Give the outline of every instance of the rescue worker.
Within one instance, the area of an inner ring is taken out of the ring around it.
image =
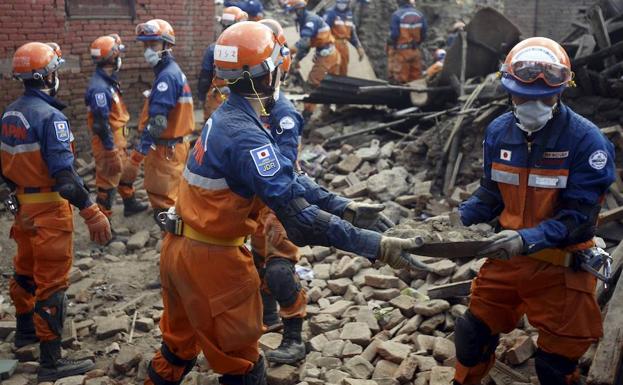
[[[248,20],[253,21],[261,21],[264,17],[264,10],[262,2],[259,0],[228,0],[224,2],[224,7],[237,7],[248,14]]]
[[[406,83],[422,78],[422,54],[419,47],[426,38],[427,28],[426,20],[423,14],[414,8],[415,0],[398,0],[399,9],[392,14],[390,25],[390,36],[388,40],[387,50],[388,56],[388,75],[390,82],[399,83]]]
[[[278,348],[266,354],[267,361],[292,364],[304,359],[306,351],[301,335],[301,328],[306,312],[307,295],[301,286],[295,271],[295,266],[299,259],[299,251],[297,246],[287,239],[284,229],[273,211],[266,207],[260,211],[257,231],[251,236],[251,242],[254,260],[262,282],[263,323],[268,332],[284,328],[282,341]],[[287,97],[281,91],[268,117],[261,117],[265,127],[274,139],[279,150],[293,165],[297,164],[298,152],[304,123],[301,115]],[[270,28],[281,46],[287,47],[287,43],[282,27],[276,20],[264,19],[259,22]],[[284,49],[284,54],[282,68],[283,72],[282,81],[288,71],[292,60],[290,54]],[[277,300],[279,304],[279,315],[277,311]]]
[[[65,292],[69,285],[68,275],[72,266],[73,244],[73,218],[71,205],[76,206],[89,231],[91,240],[103,246],[111,239],[110,225],[107,218],[90,198],[88,192],[73,166],[74,160],[72,149],[73,135],[68,121],[61,111],[65,106],[55,98],[60,84],[57,72],[63,63],[60,47],[54,43],[30,42],[19,47],[13,56],[12,68],[14,77],[22,81],[25,88],[24,94],[4,109],[1,122],[0,149],[1,177],[14,193],[7,206],[16,218],[9,234],[17,243],[17,252],[13,261],[15,272],[9,284],[9,292],[16,309],[15,347],[19,347],[38,342],[40,349],[38,382],[54,381],[63,377],[82,374],[94,368],[92,360],[75,361],[61,358],[61,337],[68,304]]]
[[[87,106],[87,125],[93,134],[92,141],[92,149],[96,165],[97,203],[103,213],[110,219],[116,189],[123,199],[124,209],[124,216],[130,216],[148,209],[148,205],[137,201],[133,184],[137,175],[130,175],[130,162],[127,150],[127,123],[130,117],[122,97],[122,92],[117,78],[117,74],[121,68],[122,62],[121,55],[125,48],[117,34],[98,37],[90,46],[90,54],[96,68],[85,95],[85,102]]]
[[[577,114],[561,101],[561,94],[573,79],[568,55],[558,43],[542,36],[523,40],[511,50],[501,68],[502,82],[512,101],[512,110],[495,119],[486,130],[484,144],[484,176],[476,193],[460,205],[461,220],[466,225],[488,222],[497,217],[502,231],[491,238],[492,244],[481,250],[480,255],[488,257],[473,284],[469,309],[456,323],[455,338],[457,357],[455,383],[464,385],[479,384],[493,364],[500,333],[510,333],[524,314],[539,333],[535,358],[536,371],[541,384],[553,385],[578,384],[577,361],[602,334],[600,310],[594,296],[596,280],[590,273],[573,267],[573,251],[591,248],[601,199],[614,179],[614,148],[594,124]]]
[[[335,75],[339,74],[340,56],[335,46],[335,41],[330,28],[324,20],[313,12],[306,10],[307,0],[288,0],[288,9],[295,12],[296,16],[296,21],[301,39],[295,45],[296,54],[292,63],[293,69],[298,70],[300,67],[300,62],[309,52],[310,48],[315,48],[314,64],[308,76],[307,83],[310,88],[314,88],[318,87],[327,74]],[[303,116],[306,122],[310,119],[315,109],[315,104],[305,102],[304,107]],[[328,105],[323,112],[328,113]]]
[[[216,76],[229,81],[230,97],[209,119],[195,145],[184,172],[175,209],[166,214],[165,226],[171,233],[165,236],[161,257],[161,270],[164,310],[160,325],[164,343],[149,365],[147,384],[179,384],[193,365],[200,348],[215,372],[221,374],[220,384],[265,384],[265,365],[258,348],[258,340],[263,331],[259,277],[251,253],[243,246],[245,237],[255,232],[259,211],[265,204],[272,209],[287,231],[287,238],[296,245],[313,244],[331,245],[373,259],[378,259],[396,268],[401,268],[417,264],[416,258],[406,253],[417,248],[422,240],[385,237],[374,231],[360,229],[340,218],[349,206],[350,219],[357,225],[367,225],[378,230],[384,227],[377,207],[353,202],[329,193],[306,177],[296,175],[291,161],[281,153],[272,137],[264,128],[260,118],[271,113],[279,87],[283,60],[287,53],[269,28],[257,22],[241,22],[230,27],[219,37],[215,50]]]
[[[219,107],[226,98],[229,93],[229,89],[224,81],[214,77],[214,42],[208,46],[204,54],[202,62],[201,71],[198,77],[198,91],[199,99],[203,106],[203,113],[204,121],[208,119],[214,110]],[[248,20],[248,14],[236,6],[224,7],[220,22],[223,30],[238,22]]]
[[[335,7],[329,9],[323,16],[324,20],[331,28],[331,32],[335,39],[335,46],[339,53],[340,57],[340,63],[338,73],[341,76],[346,76],[348,71],[349,53],[348,41],[357,49],[360,62],[365,58],[365,52],[358,37],[353,19],[353,13],[350,7],[350,0],[337,0]]]
[[[135,27],[137,40],[142,41],[145,49],[144,54],[145,60],[154,69],[155,77],[147,103],[148,123],[143,131],[138,149],[140,162],[140,155],[145,156],[144,173],[144,186],[148,194],[156,222],[161,223],[156,219],[158,214],[173,206],[177,197],[177,190],[189,149],[188,136],[195,128],[192,95],[187,79],[172,55],[172,48],[175,44],[175,32],[169,23],[160,19],[152,19]]]
[[[439,48],[435,50],[433,57],[435,61],[432,65],[427,68],[426,73],[426,77],[427,81],[431,81],[442,71],[446,55],[446,50]]]

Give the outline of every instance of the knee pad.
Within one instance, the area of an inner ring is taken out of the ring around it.
[[[183,373],[177,381],[173,381],[167,380],[161,377],[153,368],[150,361],[148,368],[148,375],[149,377],[155,385],[176,385],[180,384],[186,375],[191,371],[194,366],[196,362],[196,357],[188,360],[184,360],[176,355],[170,350],[166,344],[162,343],[161,347],[160,352],[163,358],[173,366],[181,367],[185,368]]]
[[[13,279],[18,286],[19,286],[25,291],[30,294],[34,296],[36,291],[36,286],[32,277],[26,276],[15,273],[13,277]]]
[[[495,351],[499,341],[499,335],[491,335],[491,330],[486,324],[477,318],[468,310],[464,314],[456,320],[455,329],[455,340],[457,360],[463,365],[467,367],[473,367],[483,362],[487,362]]]
[[[96,203],[97,203],[109,210],[112,208],[113,203],[116,191],[116,189],[106,189],[98,188]]]
[[[58,291],[45,300],[35,302],[35,313],[39,315],[46,322],[53,333],[60,337],[62,334],[64,321],[65,321],[67,310],[67,298],[64,291]]]
[[[264,359],[262,355],[260,355],[259,360],[255,364],[249,373],[242,375],[232,375],[226,374],[220,377],[220,383],[224,385],[266,385],[266,371],[265,366]]]
[[[293,305],[296,301],[301,288],[300,284],[296,278],[294,264],[289,260],[282,258],[272,258],[267,262],[264,277],[264,279],[272,295],[282,307],[288,307]]]
[[[575,384],[572,377],[577,367],[578,362],[557,354],[548,353],[538,348],[535,357],[535,367],[539,380],[541,384],[556,385],[571,385]]]

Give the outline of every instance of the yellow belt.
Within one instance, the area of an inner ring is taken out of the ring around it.
[[[61,202],[66,199],[62,198],[58,192],[46,192],[42,193],[17,194],[18,203],[23,204],[47,203],[52,202]]]
[[[572,263],[573,258],[573,254],[567,251],[561,249],[553,248],[548,248],[532,254],[527,255],[528,257],[553,264],[553,265],[569,267]]]
[[[245,243],[245,237],[231,238],[220,238],[208,236],[199,232],[188,225],[184,223],[183,228],[182,235],[187,238],[204,243],[221,246],[230,246],[234,247],[241,246]]]

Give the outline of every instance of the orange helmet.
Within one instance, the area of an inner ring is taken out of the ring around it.
[[[286,5],[286,9],[289,11],[305,8],[307,5],[307,0],[287,0]]]
[[[175,45],[175,33],[171,25],[167,21],[160,19],[153,19],[144,23],[138,24],[136,28],[136,32],[137,40],[142,41],[161,41],[166,42],[172,45]]]
[[[508,54],[500,70],[502,77],[502,84],[509,93],[526,98],[541,98],[548,97],[558,94],[572,81],[573,75],[571,68],[571,63],[568,55],[562,46],[553,40],[543,37],[533,37],[518,43]]]
[[[248,20],[248,15],[246,12],[235,6],[231,6],[223,9],[223,13],[221,19],[221,23],[223,27],[227,27],[239,22],[246,21]]]
[[[99,37],[93,41],[90,47],[90,51],[91,57],[96,64],[112,63],[118,56],[119,58],[121,52],[125,52],[125,47],[122,43],[118,34],[111,34],[109,35]]]
[[[284,73],[288,73],[292,61],[292,57],[289,49],[287,49],[287,43],[285,35],[282,27],[279,22],[273,19],[263,19],[258,22],[270,28],[273,32],[278,43],[284,47],[284,58],[283,62],[282,67]]]
[[[283,64],[283,60],[285,56],[284,47],[277,40],[273,32],[267,27],[257,22],[246,21],[232,25],[221,34],[216,43],[214,54],[215,71],[218,78],[231,81],[239,79],[246,75],[252,78],[257,78],[272,72],[279,66]]]
[[[13,76],[22,80],[27,80],[31,79],[40,80],[52,73],[56,72],[64,62],[60,48],[57,43],[50,43],[30,42],[19,47],[16,51],[13,57],[12,66]]]

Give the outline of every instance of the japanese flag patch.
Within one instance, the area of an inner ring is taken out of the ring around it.
[[[511,160],[512,152],[508,150],[501,149],[500,154],[500,159],[502,160],[509,161]]]
[[[95,98],[97,106],[101,107],[105,107],[107,104],[106,96],[105,93],[101,92],[103,93],[97,93],[95,94]]]
[[[272,144],[268,144],[263,146],[250,150],[251,155],[259,174],[264,177],[270,177],[275,175],[280,169],[280,164],[277,158]]]
[[[54,121],[54,124],[56,136],[59,141],[64,142],[70,140],[71,136],[69,129],[68,123],[65,121]]]

